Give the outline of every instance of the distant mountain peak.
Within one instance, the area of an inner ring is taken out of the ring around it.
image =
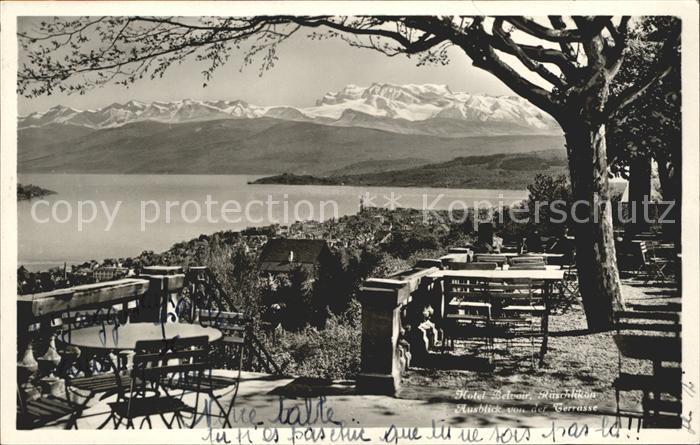
[[[156,101],[150,103],[134,100],[121,104],[115,103],[100,109],[82,111],[60,105],[55,106],[43,113],[33,113],[19,118],[19,128],[39,127],[57,123],[88,127],[92,129],[111,128],[134,122],[151,121],[174,123],[223,119],[251,119],[263,117],[294,121],[306,121],[335,126],[361,126],[408,134],[432,134],[430,122],[435,119],[448,119],[461,122],[459,135],[464,135],[464,124],[474,123],[495,124],[503,134],[561,132],[553,119],[522,98],[515,96],[495,96],[452,91],[447,85],[435,84],[412,84],[398,85],[389,83],[375,82],[368,86],[348,85],[337,91],[327,93],[312,107],[302,108],[282,105],[278,106],[256,106],[241,100],[197,100],[188,98],[170,102]],[[441,120],[439,134],[445,136],[451,136],[450,130]],[[505,129],[504,125],[512,126],[512,130]]]

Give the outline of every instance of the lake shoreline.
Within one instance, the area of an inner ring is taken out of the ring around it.
[[[17,182],[17,201],[29,201],[34,199],[57,194],[57,192],[52,190],[47,189],[31,184],[25,185]]]
[[[59,193],[42,199],[48,201],[35,206],[33,201],[18,202],[18,260],[29,263],[69,263],[106,257],[133,257],[146,250],[161,252],[181,241],[224,230],[239,231],[276,223],[288,226],[297,221],[325,220],[357,213],[361,206],[382,208],[443,209],[457,201],[457,208],[472,207],[484,201],[507,205],[526,199],[527,190],[459,189],[336,186],[250,185],[257,177],[250,175],[74,175],[52,174],[20,175],[18,179],[22,184],[35,183]],[[234,201],[240,205],[239,211],[223,215],[224,202]],[[81,202],[95,203],[96,215],[93,220],[91,205],[83,205],[83,225],[79,228],[79,207]],[[166,222],[167,204],[176,202],[180,205],[170,209],[170,221]],[[207,218],[207,200],[214,202],[210,207],[212,219]],[[195,218],[198,208],[202,217]]]
[[[401,169],[391,161],[363,162],[361,166],[349,166],[334,173],[323,175],[286,173],[258,178],[250,184],[309,185],[325,185],[367,187],[419,187],[461,189],[525,190],[537,173],[545,173],[551,176],[568,175],[567,161],[564,154],[559,150],[545,150],[526,153],[505,153],[459,157],[445,162],[433,162]]]
[[[403,188],[448,189],[459,190],[497,190],[526,191],[526,187],[504,187],[499,184],[483,184],[478,188],[465,188],[465,184],[438,184],[434,185],[412,184],[386,184],[356,181],[346,176],[336,177],[320,177],[309,175],[300,175],[285,173],[282,174],[262,177],[256,180],[247,182],[250,185],[282,185],[305,186],[327,186],[350,187],[380,187]]]

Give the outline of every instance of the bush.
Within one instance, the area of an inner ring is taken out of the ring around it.
[[[532,184],[528,185],[529,197],[528,201],[529,217],[528,227],[530,231],[538,230],[541,235],[556,236],[561,236],[564,232],[566,226],[570,219],[571,199],[571,193],[568,178],[564,175],[554,177],[544,174],[537,174]],[[550,208],[550,204],[556,202],[562,203],[556,208],[567,211],[568,215],[563,222],[554,222],[562,219],[561,214],[553,214]],[[538,208],[538,204],[545,204],[543,205]]]
[[[314,291],[313,287],[312,272],[304,268],[300,267],[283,274],[277,274],[274,279],[263,289],[263,302],[266,307],[277,305],[280,309],[280,321],[285,329],[291,331],[298,331],[309,323],[320,328],[325,322],[327,304],[320,300],[319,296]]]
[[[387,253],[383,252],[378,255],[376,262],[369,276],[372,277],[383,278],[398,272],[409,269],[413,264],[404,259],[397,258]]]
[[[284,373],[295,376],[323,378],[336,380],[341,379],[354,379],[360,371],[360,360],[361,328],[359,327],[358,306],[357,302],[350,304],[350,309],[341,315],[329,315],[324,330],[308,326],[297,332],[291,332],[280,330],[268,336],[266,340],[266,347]]]
[[[439,237],[432,228],[421,226],[413,227],[409,230],[399,230],[392,232],[391,240],[386,247],[387,252],[405,259],[415,252],[421,250],[431,250],[438,249],[441,245]]]
[[[497,210],[494,219],[496,221],[495,230],[505,243],[514,244],[518,245],[526,235],[528,230],[528,225],[519,221],[519,219],[528,216],[529,212],[523,201],[510,207],[503,207]]]

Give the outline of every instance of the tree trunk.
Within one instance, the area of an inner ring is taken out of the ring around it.
[[[672,201],[673,203],[670,211],[665,219],[675,221],[672,223],[662,223],[662,231],[665,239],[674,242],[680,249],[681,240],[680,236],[681,232],[681,182],[677,173],[680,168],[665,160],[657,160],[659,176],[663,201]]]
[[[614,307],[619,307],[622,302],[613,231],[612,210],[609,195],[607,159],[605,140],[605,126],[601,124],[593,124],[580,120],[564,126],[572,186],[573,207],[572,208],[573,225],[576,242],[576,262],[579,275],[579,284],[588,326],[590,332],[598,332],[608,330],[612,327],[612,312]]]
[[[644,206],[644,202],[650,200],[651,188],[651,159],[644,156],[638,156],[631,160],[630,165],[628,196],[629,214],[631,221],[629,225],[629,236],[646,231],[649,225],[645,217]]]

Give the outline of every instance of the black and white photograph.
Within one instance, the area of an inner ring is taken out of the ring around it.
[[[390,444],[463,443],[699,443],[698,294],[698,2],[23,2],[2,2],[2,443]]]

